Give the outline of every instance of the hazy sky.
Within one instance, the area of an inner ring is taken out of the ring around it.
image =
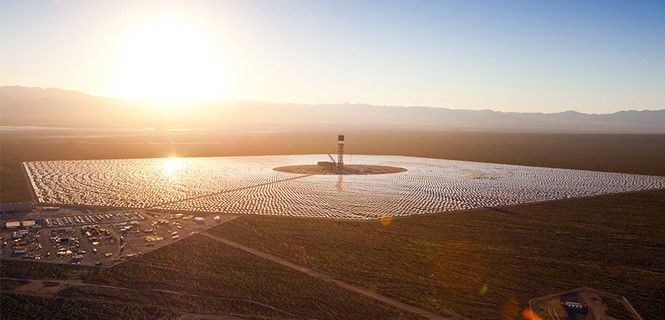
[[[458,108],[553,112],[574,109],[581,111],[602,113],[625,109],[665,109],[665,1],[517,1],[368,1],[180,1],[0,1],[0,84],[66,88],[99,95],[146,99],[233,99],[301,103],[366,103],[378,105],[419,105]]]

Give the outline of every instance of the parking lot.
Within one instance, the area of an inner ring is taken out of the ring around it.
[[[67,264],[77,264],[104,267],[108,267],[181,239],[230,218],[230,215],[196,215],[158,211],[134,210],[115,210],[99,212],[92,212],[86,209],[78,210],[49,210],[46,214],[38,208],[22,217],[13,217],[18,223],[11,221],[3,221],[3,227],[0,233],[2,259],[22,259]],[[21,224],[19,219],[31,219],[25,221],[37,221],[33,224]]]

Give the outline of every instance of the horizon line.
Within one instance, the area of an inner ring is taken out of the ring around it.
[[[513,111],[502,111],[486,108],[472,109],[468,107],[453,107],[422,105],[398,105],[372,104],[360,102],[314,103],[274,102],[246,99],[228,99],[206,100],[197,100],[182,102],[162,102],[146,99],[136,99],[93,94],[81,90],[52,87],[45,87],[18,85],[17,84],[9,85],[2,84],[0,88],[17,88],[47,90],[55,90],[84,95],[91,97],[115,100],[120,100],[126,102],[132,102],[146,105],[169,105],[173,106],[189,104],[237,103],[252,103],[269,105],[302,106],[316,107],[345,105],[350,106],[360,106],[386,108],[413,108],[442,109],[456,111],[494,112],[508,114],[550,114],[575,113],[589,115],[609,115],[624,112],[665,111],[665,106],[654,109],[637,109],[631,108],[605,113],[595,113],[583,112],[573,109],[568,109],[563,111],[547,112],[529,111],[525,112]]]

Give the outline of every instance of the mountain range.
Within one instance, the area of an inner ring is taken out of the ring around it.
[[[57,89],[46,89],[15,86],[0,87],[0,125],[15,127],[29,126],[37,127],[104,128],[110,129],[173,128],[208,130],[342,130],[365,129],[405,129],[553,133],[665,133],[665,110],[629,110],[606,114],[590,114],[573,111],[554,113],[526,113],[454,109],[435,107],[416,107],[376,106],[360,104],[328,104],[316,105],[276,104],[257,102],[231,102],[197,103],[166,107],[119,99],[93,96],[82,93]]]

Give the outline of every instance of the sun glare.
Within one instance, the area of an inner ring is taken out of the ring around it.
[[[111,84],[114,95],[125,98],[164,103],[177,103],[194,101],[217,100],[227,97],[228,86],[224,77],[228,76],[224,66],[224,60],[218,41],[200,25],[183,17],[175,15],[161,15],[148,20],[129,30],[118,45]]]
[[[184,165],[184,161],[182,158],[174,157],[167,157],[169,158],[164,158],[161,160],[162,172],[163,175],[169,178],[173,178]]]

